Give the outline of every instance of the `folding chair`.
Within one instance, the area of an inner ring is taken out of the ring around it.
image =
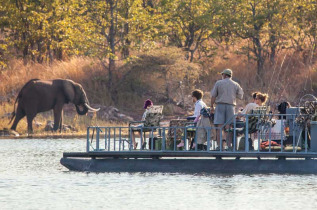
[[[267,115],[268,111],[268,107],[264,106],[260,106],[262,107],[257,107],[254,109],[252,111],[250,116],[248,116],[248,132],[249,136],[248,138],[249,144],[249,148],[253,149],[251,134],[258,132],[260,129],[260,125],[261,125],[268,120],[268,116]],[[236,128],[236,131],[238,135],[239,136],[243,135],[242,136],[239,142],[238,149],[239,150],[245,150],[245,142],[246,136],[245,138],[246,128],[246,122],[244,122],[244,126],[241,128]]]
[[[129,139],[131,139],[131,132],[135,131],[139,131],[143,133],[143,139],[141,139],[141,148],[144,149],[145,149],[146,145],[146,133],[151,133],[149,137],[153,139],[153,132],[156,132],[158,127],[160,126],[160,122],[162,118],[163,106],[164,105],[156,105],[151,107],[150,107],[147,112],[145,117],[145,121],[131,121],[129,124]],[[132,127],[132,125],[141,124],[139,123],[143,123],[143,126],[141,127]]]

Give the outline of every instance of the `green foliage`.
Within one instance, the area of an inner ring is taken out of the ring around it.
[[[184,48],[188,53],[188,58],[193,61],[196,50],[201,51],[207,54],[209,53],[211,48],[205,45],[206,41],[216,36],[219,19],[221,9],[220,4],[221,1],[215,0],[210,1],[200,0],[193,0],[189,1],[175,0],[174,1],[170,0],[171,1],[163,1],[161,4],[163,12],[166,22],[166,32],[169,38],[171,44]]]
[[[273,0],[269,1],[255,0],[160,0],[36,0],[0,0],[0,65],[4,66],[7,55],[11,54],[17,57],[23,57],[25,61],[32,60],[36,62],[51,62],[55,59],[61,60],[76,55],[97,57],[109,72],[109,79],[111,79],[111,73],[115,68],[117,60],[131,60],[137,51],[144,51],[154,48],[171,45],[181,48],[187,52],[187,59],[191,61],[213,57],[215,49],[219,47],[226,47],[233,46],[237,52],[247,55],[249,60],[254,59],[257,63],[259,76],[261,76],[264,65],[268,60],[270,64],[274,64],[276,55],[283,50],[291,48],[298,51],[308,50],[310,64],[317,49],[317,8],[315,0]]]

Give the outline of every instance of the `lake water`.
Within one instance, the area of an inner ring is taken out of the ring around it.
[[[94,173],[70,172],[59,163],[63,151],[85,151],[85,139],[73,139],[69,140],[61,139],[51,139],[33,140],[27,139],[25,140],[0,140],[0,209],[126,209],[261,209],[317,209],[317,175],[234,175],[230,176],[220,175],[198,174],[194,175],[178,174],[144,173]]]

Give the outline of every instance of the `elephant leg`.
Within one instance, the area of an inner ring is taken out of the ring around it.
[[[34,117],[35,119],[36,113],[30,113],[32,114],[27,114],[27,118],[28,128],[28,133],[31,134],[33,133],[33,129],[32,124]]]
[[[61,117],[59,129],[60,129],[60,134],[62,132],[63,120],[63,109],[61,112]]]
[[[54,126],[53,130],[56,131],[57,131],[60,126],[62,115],[62,107],[64,107],[58,104],[54,107]]]
[[[18,106],[15,117],[14,121],[11,127],[12,130],[16,130],[16,128],[19,122],[25,115],[24,111],[21,109],[22,108]]]

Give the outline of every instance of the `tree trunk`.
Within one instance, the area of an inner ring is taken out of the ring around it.
[[[128,37],[129,33],[129,24],[127,21],[124,25],[124,32],[123,36],[126,37],[124,41],[123,42],[122,57],[124,58],[128,58],[130,54],[129,55],[129,50],[131,42]],[[126,1],[124,18],[127,20],[129,17],[129,9],[130,5],[129,5],[128,1]]]
[[[111,91],[112,87],[113,81],[113,71],[115,71],[115,53],[116,55],[115,48],[115,37],[116,33],[115,28],[115,15],[114,13],[117,8],[117,1],[109,0],[108,1],[108,3],[110,7],[110,27],[108,37],[108,43],[111,51],[109,57],[108,80],[108,87]]]
[[[261,43],[259,38],[255,36],[254,38],[253,36],[254,52],[255,56],[256,54],[257,68],[257,77],[256,77],[258,82],[260,82],[261,86],[264,85],[262,80],[263,76],[264,63],[265,59],[263,55],[263,51]]]
[[[278,43],[278,41],[276,37],[276,32],[271,22],[272,21],[271,19],[273,18],[269,17],[270,21],[269,26],[269,40],[270,50],[270,54],[269,56],[271,65],[274,65],[275,62],[276,50]]]

